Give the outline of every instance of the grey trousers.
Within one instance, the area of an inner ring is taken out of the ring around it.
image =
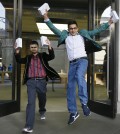
[[[36,94],[37,92],[39,99],[39,101],[41,101],[39,104],[40,108],[41,106],[41,111],[44,110],[42,111],[47,111],[45,110],[46,98],[46,93],[47,89],[46,86],[47,84],[46,79],[41,79],[37,80],[33,79],[29,79],[26,84],[27,86],[28,102],[26,109],[26,122],[25,127],[30,127],[32,129],[34,124],[35,114],[35,108]]]

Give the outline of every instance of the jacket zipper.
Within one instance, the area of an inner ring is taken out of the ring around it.
[[[41,57],[42,61],[44,66],[45,66],[46,69],[55,74],[57,73],[54,72],[48,68],[46,66],[44,63],[42,56]]]

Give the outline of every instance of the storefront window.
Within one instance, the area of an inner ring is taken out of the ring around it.
[[[13,29],[13,8],[9,8],[5,6],[4,0],[0,2],[0,101],[12,100],[12,86],[13,70],[13,31],[12,33]],[[13,2],[14,1],[10,2],[13,3]]]

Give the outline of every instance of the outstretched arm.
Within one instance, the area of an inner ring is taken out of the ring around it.
[[[89,31],[88,32],[91,37],[96,35],[102,32],[103,31],[107,30],[109,26],[113,23],[112,19],[111,17],[107,23],[104,23],[99,26],[99,27],[93,30]]]
[[[61,31],[55,27],[51,21],[48,16],[48,12],[46,11],[47,12],[43,15],[44,21],[53,33],[57,35],[57,36],[61,36]]]

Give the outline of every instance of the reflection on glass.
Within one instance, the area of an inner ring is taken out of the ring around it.
[[[108,30],[104,36],[107,36],[105,37],[101,37],[104,39],[99,38],[102,39],[97,42],[101,45],[102,45],[103,50],[99,52],[96,52],[95,55],[94,68],[93,72],[94,70],[94,101],[98,101],[104,103],[110,104],[110,100],[111,98],[109,90],[109,47],[110,41],[109,28]]]
[[[12,17],[13,19],[12,15],[10,20],[10,15],[13,14],[13,10],[6,9],[3,5],[5,4],[1,4],[5,1],[1,2],[0,3],[0,102],[11,100],[12,100],[12,73],[13,57],[13,41],[12,32],[7,32],[10,31],[13,29],[13,25],[10,24],[13,24],[13,20]]]
[[[0,3],[0,30],[5,30],[5,17],[6,19],[5,14],[5,9],[1,2]]]
[[[109,27],[107,30],[103,32],[96,36],[96,42],[97,42],[102,46],[103,50],[98,52],[95,52],[93,56],[95,58],[93,58],[94,60],[91,59],[91,78],[93,78],[91,84],[91,94],[90,99],[97,102],[104,103],[109,105],[111,102],[111,92],[109,90],[109,55],[110,57],[109,53],[110,39],[111,34],[110,29]],[[100,25],[102,23],[106,23],[108,21],[108,17],[104,16],[103,20],[102,18],[101,20],[101,16],[105,10],[105,8],[102,10],[101,11],[98,7],[97,12],[97,16],[95,17],[100,19],[97,19],[97,24]],[[109,7],[109,4],[108,6],[105,7]],[[92,84],[93,83],[95,84]]]

